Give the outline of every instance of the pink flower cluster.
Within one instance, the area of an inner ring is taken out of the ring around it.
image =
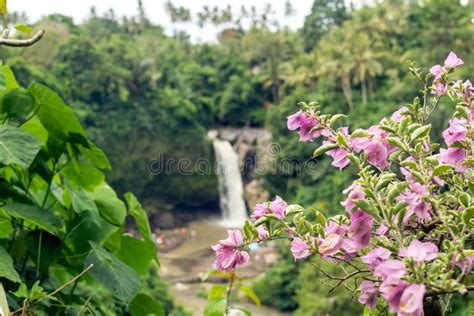
[[[288,117],[288,129],[293,130],[300,128],[300,141],[309,141],[324,135],[327,139],[323,141],[323,145],[334,144],[339,148],[331,149],[325,153],[333,158],[332,165],[340,169],[344,168],[351,162],[347,156],[352,151],[359,153],[363,151],[367,154],[368,160],[371,164],[383,170],[390,166],[388,159],[389,154],[397,149],[389,144],[386,139],[388,134],[385,130],[380,129],[379,125],[374,125],[367,130],[368,136],[364,137],[356,137],[352,138],[349,134],[349,127],[343,127],[338,130],[346,140],[350,148],[344,148],[337,143],[337,134],[326,126],[321,126],[319,119],[311,116],[302,111],[300,111]],[[396,119],[403,116],[400,113],[394,118]]]
[[[444,75],[448,74],[451,70],[456,68],[464,64],[463,60],[461,60],[454,52],[450,52],[448,56],[444,62],[444,66],[436,65],[430,68],[430,73],[434,75],[435,79],[432,91],[440,96],[446,94],[448,88],[448,84],[446,80]]]
[[[228,230],[228,238],[224,240],[220,240],[218,244],[211,247],[216,253],[216,259],[214,263],[215,268],[222,271],[230,271],[234,270],[237,266],[241,266],[247,264],[249,260],[249,256],[248,252],[240,249],[243,243],[243,237],[241,231],[237,230]]]
[[[442,134],[446,144],[448,145],[448,149],[440,149],[440,163],[453,165],[459,173],[466,170],[464,163],[466,159],[466,149],[462,146],[458,146],[455,144],[461,144],[468,139],[466,138],[471,136],[469,131],[474,129],[474,114],[472,110],[468,109],[470,113],[470,119],[468,120],[464,118],[454,118],[449,121],[449,126]]]
[[[300,137],[299,140],[303,142],[307,142],[312,140],[322,135],[323,131],[322,129],[314,129],[319,126],[319,122],[313,115],[309,115],[301,110],[296,113],[288,117],[287,126],[289,130],[294,130],[299,129],[299,133]]]
[[[372,270],[374,275],[380,278],[382,282],[368,281],[363,281],[360,285],[361,294],[358,301],[371,308],[375,307],[377,303],[377,297],[380,296],[387,301],[391,311],[401,315],[423,315],[423,300],[425,292],[425,286],[421,284],[411,283],[403,280],[407,268],[403,261],[396,259],[390,259],[392,253],[388,250],[382,247],[376,247],[369,252],[365,256],[361,257],[362,261]],[[435,259],[438,254],[437,246],[429,242],[424,243],[417,240],[413,240],[408,248],[399,250],[398,256],[412,259],[417,264]]]

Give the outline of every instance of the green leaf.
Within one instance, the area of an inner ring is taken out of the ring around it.
[[[390,187],[388,191],[388,195],[389,201],[393,201],[397,196],[409,186],[409,183],[407,182],[400,182],[396,184],[395,184]]]
[[[97,168],[111,170],[112,168],[108,159],[104,152],[99,148],[96,146],[91,142],[89,142],[89,148],[87,148],[79,144],[79,148],[82,155],[91,163]]]
[[[463,215],[463,220],[465,224],[470,225],[471,225],[470,221],[474,216],[474,207],[470,207],[465,209],[464,209],[462,213]]]
[[[60,172],[65,176],[67,180],[74,183],[78,186],[83,188],[87,190],[93,190],[99,186],[103,183],[105,179],[105,175],[98,169],[88,165],[75,162],[76,161],[70,161]]]
[[[13,260],[10,255],[4,248],[0,246],[0,277],[4,277],[14,282],[21,283],[21,279],[19,275],[15,269],[13,264]]]
[[[3,287],[3,285],[0,281],[0,308],[4,315],[10,315],[10,313],[7,299],[5,291]]]
[[[132,301],[129,306],[129,311],[132,316],[165,316],[165,311],[162,305],[155,301],[149,296],[143,293],[139,293]]]
[[[24,33],[31,34],[33,32],[33,28],[31,26],[24,24],[17,24],[13,27],[19,31],[23,32]]]
[[[370,133],[368,131],[361,129],[357,129],[351,134],[351,138],[357,138],[366,137],[370,136]]]
[[[128,210],[130,214],[134,219],[138,229],[143,239],[153,242],[153,238],[148,219],[148,216],[146,212],[142,207],[135,196],[130,191],[124,194],[125,201],[127,202]]]
[[[238,287],[240,291],[241,291],[247,295],[257,306],[260,306],[261,304],[260,300],[257,295],[256,295],[252,289],[246,286],[241,285],[241,286]]]
[[[50,212],[42,209],[36,206],[26,204],[16,203],[10,203],[3,206],[3,209],[9,214],[14,217],[23,218],[25,222],[39,227],[54,235],[58,234],[61,223],[60,219],[55,216]]]
[[[27,285],[25,283],[21,283],[19,288],[14,292],[12,294],[19,298],[28,298],[28,292]]]
[[[302,206],[295,204],[291,204],[286,208],[285,212],[288,216],[290,214],[304,212],[305,210]]]
[[[143,276],[148,272],[148,268],[152,260],[156,258],[157,250],[153,242],[146,241],[137,239],[123,234],[121,243],[121,247],[116,256],[125,263],[129,266],[133,268],[137,273]]]
[[[226,295],[227,289],[221,285],[217,284],[216,284],[212,286],[208,294],[208,300],[210,300],[216,298],[223,297]]]
[[[94,267],[89,272],[92,277],[106,288],[107,288],[112,295],[121,301],[127,303],[131,302],[138,293],[141,286],[139,275],[130,267],[111,254],[101,246],[94,242],[89,242],[93,250],[86,258],[84,262],[85,267],[86,267],[93,263]]]
[[[5,93],[19,87],[19,84],[18,84],[14,75],[10,67],[6,66],[2,66],[2,70],[5,76],[6,91],[5,91],[1,93],[0,94]]]
[[[65,242],[72,249],[78,254],[85,253],[90,250],[90,246],[89,241],[102,242],[109,238],[112,235],[117,232],[118,228],[102,218],[98,212],[90,211],[85,211],[78,214],[74,219],[74,220],[68,223],[67,230],[69,235]],[[85,255],[81,257],[79,256],[74,257],[70,260],[76,260],[76,258],[81,261]]]
[[[71,198],[71,203],[74,210],[79,213],[85,211],[93,211],[98,212],[98,209],[94,201],[89,192],[86,191],[80,188],[77,190],[70,190]]]
[[[391,145],[402,149],[406,148],[406,147],[401,139],[397,137],[387,137],[387,142]]]
[[[349,147],[349,146],[345,137],[341,132],[338,132],[337,135],[337,140],[338,144],[339,144],[347,148]]]
[[[28,87],[28,91],[33,95],[40,106],[37,115],[43,125],[48,131],[51,137],[56,138],[62,141],[86,144],[87,146],[87,141],[85,133],[79,121],[71,108],[67,106],[57,94],[49,88],[38,83],[33,83]]]
[[[347,116],[343,114],[336,114],[332,116],[330,120],[329,125],[332,126],[339,120],[343,118],[346,118]]]
[[[436,166],[433,172],[433,176],[436,176],[441,175],[445,173],[450,170],[454,169],[455,168],[451,165],[444,164]]]
[[[24,123],[21,127],[21,129],[32,135],[41,142],[42,145],[46,146],[48,138],[48,133],[47,131],[36,116]]]
[[[108,184],[104,182],[101,186],[96,187],[92,193],[92,197],[96,204],[100,214],[104,219],[117,226],[121,226],[124,222],[126,215],[126,208],[124,203],[117,196],[115,192]]]
[[[5,17],[6,17],[7,13],[7,1],[5,0],[0,0],[0,14]]]
[[[2,112],[7,113],[9,117],[14,118],[23,118],[27,116],[33,109],[35,105],[35,100],[33,96],[26,90],[22,88],[16,88],[5,94],[2,100]]]
[[[426,125],[416,128],[411,134],[411,141],[427,136],[429,134],[431,127],[431,125]]]
[[[208,302],[204,310],[204,316],[221,316],[225,315],[226,311],[226,298],[224,297],[217,297],[219,298],[214,298],[208,301]]]
[[[28,296],[30,301],[34,301],[39,299],[43,297],[47,294],[44,290],[39,284],[39,281],[36,281],[33,285]]]
[[[312,158],[314,159],[330,150],[337,148],[338,148],[338,145],[334,144],[326,144],[321,146],[314,151]]]
[[[0,125],[0,163],[6,165],[13,164],[17,164],[25,168],[28,168],[41,148],[40,142],[32,136],[19,128],[13,127],[6,125]]]

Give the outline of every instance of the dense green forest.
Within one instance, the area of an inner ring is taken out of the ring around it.
[[[0,48],[0,58],[13,70],[20,85],[25,86],[34,81],[52,88],[74,109],[90,139],[108,155],[113,171],[107,171],[108,182],[118,193],[133,192],[143,203],[150,215],[162,211],[218,210],[217,179],[215,175],[181,175],[176,171],[166,175],[153,175],[147,169],[147,161],[161,155],[166,159],[190,158],[193,162],[200,158],[214,159],[211,143],[204,137],[210,128],[221,126],[250,126],[267,128],[281,148],[275,160],[291,157],[304,163],[311,155],[312,147],[301,143],[286,127],[286,117],[295,112],[299,101],[318,101],[326,112],[350,114],[352,128],[373,125],[419,91],[418,83],[408,73],[407,61],[416,60],[423,65],[433,65],[444,59],[449,51],[455,51],[466,62],[458,76],[467,77],[474,72],[474,11],[456,0],[427,0],[419,1],[387,0],[370,6],[346,7],[343,0],[315,0],[302,28],[295,31],[283,27],[267,12],[231,14],[227,11],[203,10],[198,21],[190,21],[189,10],[168,3],[167,8],[175,23],[215,24],[221,29],[215,43],[195,43],[182,31],[168,37],[161,26],[152,22],[140,2],[135,17],[117,17],[112,10],[101,17],[92,9],[88,18],[78,25],[68,16],[53,14],[33,23],[34,29],[45,29],[47,36],[32,48],[15,49]],[[272,275],[255,283],[255,290],[263,302],[283,310],[296,310],[296,315],[331,312],[350,313],[359,311],[354,304],[349,312],[345,303],[350,297],[342,289],[330,294],[318,284],[304,282],[318,275],[306,262],[293,267],[290,256],[284,254],[283,259],[272,270]],[[264,186],[271,194],[278,193],[290,201],[297,200],[307,206],[317,206],[328,214],[340,213],[341,193],[351,180],[351,175],[328,167],[332,160],[324,158],[312,163],[314,172],[306,173],[284,170],[262,175]],[[448,124],[442,109],[433,120],[435,130],[440,130]],[[11,14],[10,20],[23,23],[27,17],[23,14]],[[310,292],[319,300],[310,300],[303,295]]]

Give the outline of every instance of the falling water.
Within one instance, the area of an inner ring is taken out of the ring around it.
[[[213,135],[213,145],[216,157],[217,165],[217,170],[219,186],[220,206],[223,220],[222,221],[223,225],[230,227],[237,227],[243,224],[247,217],[245,202],[243,196],[243,186],[242,179],[239,167],[239,158],[237,153],[233,148],[230,142],[219,139]]]

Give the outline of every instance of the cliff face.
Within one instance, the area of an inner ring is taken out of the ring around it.
[[[269,199],[269,195],[267,191],[263,189],[262,183],[258,176],[267,168],[271,154],[271,135],[267,130],[260,128],[221,128],[217,130],[217,137],[229,141],[237,152],[239,156],[239,160],[240,168],[244,185],[244,197],[246,201],[248,209],[252,210],[255,204]]]

